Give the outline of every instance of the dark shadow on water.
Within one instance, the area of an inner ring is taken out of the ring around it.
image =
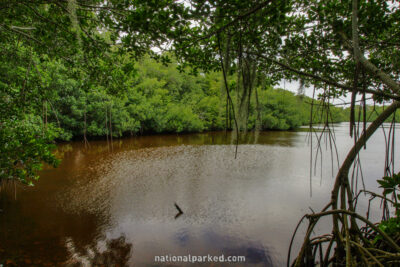
[[[250,241],[234,236],[221,235],[221,234],[214,231],[205,231],[198,236],[191,233],[186,229],[182,229],[174,235],[174,243],[181,247],[185,247],[190,248],[195,246],[195,244],[201,244],[208,254],[219,257],[223,255],[225,259],[230,256],[232,257],[245,256],[245,262],[225,263],[225,264],[218,262],[217,265],[214,261],[213,265],[211,263],[203,264],[203,266],[261,266],[268,267],[279,266],[283,265],[278,260],[273,258],[274,252],[267,247],[263,246],[260,242],[254,241]],[[196,249],[190,250],[192,255],[202,256],[205,254],[196,254]]]
[[[272,257],[270,256],[273,254],[268,248],[264,246],[260,243],[255,241],[250,242],[236,237],[228,237],[220,236],[213,232],[212,242],[214,246],[218,246],[221,250],[221,252],[225,257],[232,256],[246,256],[246,262],[242,266],[263,266],[268,267],[277,266]]]

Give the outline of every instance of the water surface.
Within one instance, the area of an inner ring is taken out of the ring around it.
[[[57,155],[64,160],[58,169],[47,168],[41,172],[41,179],[31,188],[17,186],[15,198],[12,184],[3,189],[0,218],[0,263],[5,263],[7,259],[26,264],[43,265],[90,264],[92,258],[118,258],[132,266],[159,266],[154,261],[155,255],[225,255],[246,256],[246,263],[242,266],[281,266],[285,264],[290,238],[297,223],[303,214],[319,210],[329,201],[333,180],[329,143],[323,143],[322,167],[319,155],[316,173],[310,178],[310,157],[309,134],[305,131],[290,131],[286,132],[262,132],[257,136],[250,134],[239,145],[237,159],[234,158],[235,147],[230,133],[218,132],[194,134],[145,136],[114,140],[112,146],[105,141],[91,141],[89,149],[81,142],[72,142],[58,145]],[[383,131],[379,130],[361,156],[364,178],[367,189],[377,190],[376,179],[382,176],[385,156]],[[335,129],[339,160],[343,159],[353,142],[348,136],[348,124],[339,124]],[[329,231],[329,221],[323,222],[317,227],[317,231]],[[301,229],[295,243],[295,250],[301,240],[305,229]],[[181,207],[184,214],[175,219],[177,212],[174,202]],[[361,209],[366,207],[366,200],[359,203]],[[333,174],[337,172],[337,162],[334,162]]]

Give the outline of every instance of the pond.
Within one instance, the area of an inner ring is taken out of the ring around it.
[[[0,263],[20,263],[48,266],[74,264],[90,265],[97,263],[107,264],[116,259],[131,266],[159,266],[164,264],[154,261],[156,256],[176,256],[180,255],[245,256],[247,261],[233,266],[285,266],[290,239],[298,220],[306,213],[319,210],[328,202],[338,164],[335,155],[332,168],[329,140],[322,137],[322,161],[319,153],[316,172],[310,177],[310,148],[308,131],[298,131],[249,133],[239,145],[236,158],[231,133],[215,132],[192,134],[143,136],[114,140],[112,146],[105,141],[92,141],[87,149],[82,142],[71,142],[58,145],[57,155],[64,160],[58,168],[46,168],[40,173],[41,177],[34,187],[27,187],[8,185],[3,186],[0,208]],[[382,177],[385,158],[385,141],[383,130],[379,130],[371,139],[360,156],[363,169],[364,182],[367,189],[380,191],[375,180]],[[335,124],[335,138],[340,162],[354,142],[348,135],[348,123]],[[316,231],[330,231],[329,221],[322,221]],[[305,229],[301,229],[295,241],[295,252],[300,243]],[[366,208],[369,199],[365,196],[359,204],[361,210]],[[183,214],[175,218],[178,212],[175,203],[182,209]],[[380,204],[378,200],[371,205],[376,211]],[[168,266],[181,266],[185,264],[168,262]],[[223,264],[213,263],[217,267]]]

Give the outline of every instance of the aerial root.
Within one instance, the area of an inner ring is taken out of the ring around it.
[[[292,264],[288,257],[288,266],[293,266],[297,267],[304,266],[327,266],[332,263],[339,266],[358,266],[361,264],[367,266],[398,266],[400,263],[400,234],[395,234],[393,238],[383,231],[375,224],[366,218],[352,211],[338,209],[319,212],[305,215],[300,222],[305,218],[309,220],[307,231],[303,244],[297,257]],[[341,225],[340,236],[335,236],[335,234],[325,234],[311,237],[313,230],[319,219],[326,216],[332,216],[334,215],[342,215],[342,220],[338,219]],[[351,217],[367,224],[358,232],[355,227],[347,225]],[[292,238],[293,241],[297,229]]]

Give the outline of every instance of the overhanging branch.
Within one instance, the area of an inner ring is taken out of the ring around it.
[[[215,35],[220,33],[229,27],[237,23],[241,20],[242,20],[255,13],[259,10],[266,6],[272,2],[273,1],[269,0],[262,3],[261,3],[253,8],[242,14],[238,15],[235,19],[228,23],[224,25],[212,32],[204,36],[198,38],[193,41],[195,42],[209,38]]]
[[[309,73],[301,71],[296,69],[291,66],[274,59],[265,56],[260,54],[248,53],[261,58],[262,58],[275,64],[287,70],[302,76],[314,79],[336,87],[347,91],[351,92],[355,89],[354,88],[346,85],[341,84],[329,79],[325,78]],[[370,89],[365,88],[365,89],[360,88],[356,88],[356,91],[362,93],[364,92],[379,96],[386,97],[391,99],[400,101],[400,96]]]

